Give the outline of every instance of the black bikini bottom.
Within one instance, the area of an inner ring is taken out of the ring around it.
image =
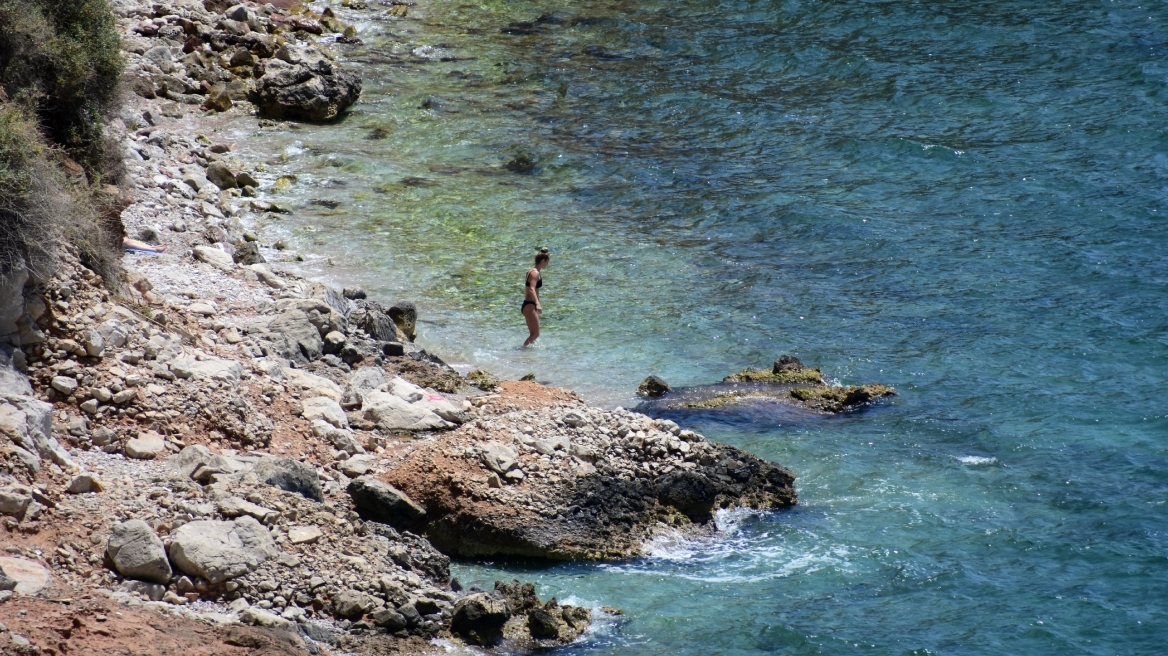
[[[532,301],[528,300],[524,300],[522,305],[521,306],[521,313],[523,312],[528,305],[536,305],[536,303]]]

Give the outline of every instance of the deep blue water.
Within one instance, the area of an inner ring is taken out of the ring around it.
[[[271,160],[269,179],[296,172],[297,183],[275,197],[298,205],[295,216],[263,224],[265,234],[317,255],[304,265],[315,275],[363,285],[375,295],[419,301],[424,344],[453,361],[575,388],[602,405],[633,405],[635,384],[652,372],[677,385],[700,385],[791,352],[844,384],[880,380],[901,393],[892,403],[836,418],[694,415],[673,417],[688,427],[781,463],[797,472],[800,506],[790,513],[725,515],[720,539],[658,546],[650,558],[610,565],[461,564],[454,569],[465,583],[515,576],[536,582],[540,595],[620,607],[627,613],[563,654],[1156,654],[1168,652],[1168,316],[1168,132],[1168,2],[912,2],[699,0],[580,3],[435,0],[400,20],[349,12],[369,46],[349,54],[366,76],[364,101],[344,123],[324,129],[266,131],[248,147]],[[544,289],[545,334],[536,350],[517,350],[525,334],[518,310],[524,269],[541,244],[554,252]],[[538,162],[532,175],[505,173],[500,166],[521,151]],[[460,61],[425,61],[408,53],[430,45]],[[516,35],[500,29],[546,14],[557,17]],[[323,211],[318,199],[341,201],[338,211]]]

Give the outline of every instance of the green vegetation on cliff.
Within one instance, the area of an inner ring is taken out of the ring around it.
[[[116,210],[120,209],[107,192],[100,193],[102,183],[118,183],[123,171],[118,145],[105,135],[105,123],[118,107],[120,79],[123,67],[115,21],[105,0],[0,0],[0,275],[27,266],[34,283],[45,281],[51,275],[57,246],[64,241],[75,247],[83,260],[109,282],[119,257],[121,233]]]

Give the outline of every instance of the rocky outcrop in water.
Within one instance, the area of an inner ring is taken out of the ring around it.
[[[274,119],[291,118],[320,122],[334,120],[360,97],[361,81],[357,74],[340,70],[315,48],[294,49],[284,45],[277,54],[277,58],[256,69],[262,72],[256,81],[253,100],[262,115]]]
[[[669,530],[698,531],[711,529],[714,512],[721,508],[747,507],[765,510],[795,505],[794,473],[729,446],[709,442],[696,433],[680,429],[676,424],[625,411],[608,412],[586,406],[533,383],[504,382],[498,395],[479,398],[474,420],[441,439],[422,444],[381,477],[426,510],[420,529],[444,553],[467,557],[502,555],[556,559],[616,559],[637,556],[647,541]]]
[[[893,388],[879,384],[868,384],[856,386],[840,386],[828,385],[821,371],[804,365],[794,356],[782,355],[770,369],[749,368],[724,378],[722,383],[679,390],[665,399],[642,393],[647,399],[640,407],[648,412],[655,413],[671,411],[711,411],[767,403],[784,405],[820,413],[835,414],[857,409],[897,393]]]

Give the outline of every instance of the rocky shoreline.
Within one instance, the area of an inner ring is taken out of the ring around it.
[[[614,559],[638,556],[647,541],[665,532],[708,532],[719,507],[783,508],[795,505],[794,473],[643,413],[589,407],[572,392],[474,372],[466,378],[415,344],[417,316],[411,302],[383,306],[357,289],[333,289],[266,260],[295,260],[251,234],[241,217],[282,209],[263,200],[248,163],[232,157],[232,144],[208,138],[202,112],[251,111],[276,119],[332,120],[358,97],[361,82],[337,63],[323,42],[355,39],[334,17],[273,4],[114,0],[134,94],[108,130],[123,142],[131,189],[106,189],[122,208],[121,223],[129,237],[170,245],[166,253],[126,255],[124,279],[104,280],[66,247],[54,280],[38,289],[24,288],[24,279],[6,277],[0,333],[0,449],[0,651],[20,654],[121,653],[129,644],[142,653],[445,653],[437,639],[518,651],[571,643],[587,630],[594,610],[540,600],[531,584],[498,582],[493,590],[465,589],[449,575],[449,557],[503,556],[552,559]]]

